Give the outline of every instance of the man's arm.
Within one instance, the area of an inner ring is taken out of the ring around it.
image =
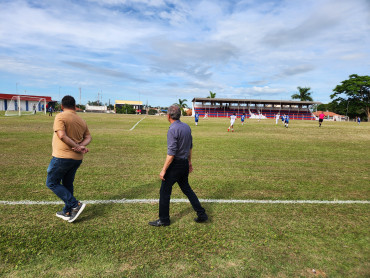
[[[69,137],[68,136],[64,130],[59,130],[57,131],[56,131],[58,138],[70,147],[72,148],[76,148],[80,145],[74,141]]]
[[[161,180],[165,180],[164,177],[168,168],[174,159],[174,155],[167,155],[164,165],[161,172],[160,173],[160,178]]]
[[[85,147],[91,142],[92,138],[90,134],[86,134],[83,140],[83,141],[80,142],[78,147],[76,148],[71,148],[75,151],[78,152],[87,153],[89,151],[88,148]]]
[[[190,149],[189,156],[188,155],[189,167],[189,172],[190,174],[193,170],[192,161],[191,163],[192,155],[192,149]]]
[[[79,144],[71,139],[66,133],[64,130],[60,130],[56,131],[58,138],[70,147],[73,149],[71,150],[82,153],[86,153],[88,152],[88,148],[87,150],[86,146],[89,142],[90,144],[91,139],[91,135],[90,134],[85,137],[83,141]]]

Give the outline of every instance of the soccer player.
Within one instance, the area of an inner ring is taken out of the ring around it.
[[[232,132],[234,132],[233,126],[234,126],[235,121],[237,117],[235,113],[232,113],[234,114],[230,116],[230,125],[228,129],[228,131],[229,131],[231,127]]]
[[[245,118],[245,113],[243,113],[243,115],[241,117],[241,122],[243,126]]]
[[[207,119],[208,117],[208,113],[206,113],[205,112],[204,119]]]
[[[319,116],[319,126],[320,128],[324,119],[325,115],[322,111]]]
[[[181,111],[179,107],[175,105],[171,105],[168,110],[167,118],[170,123],[171,124],[167,133],[167,156],[163,168],[159,175],[160,179],[162,180],[160,192],[159,209],[159,219],[154,221],[149,222],[149,225],[158,227],[170,225],[170,218],[169,213],[170,199],[173,185],[177,182],[179,184],[180,188],[189,200],[198,217],[194,219],[196,222],[201,223],[207,221],[208,217],[204,209],[201,205],[196,195],[190,186],[188,180],[189,173],[193,170],[191,158],[192,158],[192,140],[191,129],[187,124],[180,121]]]
[[[286,128],[288,128],[289,122],[289,115],[285,115],[284,123]]]
[[[57,212],[56,216],[69,222],[74,222],[80,214],[85,209],[85,204],[76,200],[73,194],[74,190],[74,180],[76,172],[82,162],[83,155],[89,151],[86,146],[91,142],[91,136],[88,128],[86,122],[76,114],[75,100],[72,96],[68,96],[63,97],[61,105],[63,112],[59,114],[55,117],[53,129],[54,131],[52,142],[52,158],[47,170],[47,176],[46,183],[47,187],[53,191],[58,197],[64,201],[65,205],[62,211]]]
[[[359,117],[357,117],[357,122],[359,126],[361,122],[361,118]]]
[[[285,124],[285,114],[281,116],[282,123]]]
[[[280,117],[280,115],[278,112],[275,117],[276,119],[276,123],[277,125]]]
[[[195,115],[195,124],[197,127],[199,119],[199,115],[197,112]]]

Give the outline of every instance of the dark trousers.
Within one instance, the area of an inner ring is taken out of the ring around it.
[[[64,201],[65,205],[63,209],[64,213],[70,212],[72,208],[76,207],[78,205],[78,201],[76,199],[73,194],[74,188],[73,184],[76,172],[83,160],[66,159],[53,157],[51,161],[47,170],[47,178],[46,183],[47,187],[53,191],[58,197]]]
[[[191,188],[188,181],[189,169],[189,164],[188,160],[174,160],[171,164],[167,170],[161,185],[160,193],[159,208],[159,219],[167,223],[170,219],[169,212],[170,203],[170,199],[173,185],[177,182],[179,185],[182,192],[186,195],[190,202],[193,208],[196,212],[199,217],[203,217],[206,215],[205,210],[201,205],[196,195]]]

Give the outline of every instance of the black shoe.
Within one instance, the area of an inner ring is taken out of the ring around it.
[[[64,220],[70,220],[71,216],[69,212],[65,213],[62,211],[60,211],[56,213],[56,216]]]
[[[208,216],[207,215],[200,217],[199,216],[193,220],[198,223],[203,223],[207,221],[208,220]]]
[[[159,219],[158,220],[152,221],[148,223],[149,225],[158,227],[161,226],[168,226],[170,225],[170,221],[166,222],[164,222]]]
[[[68,223],[69,221],[70,223],[75,221],[84,209],[86,205],[83,203],[81,203],[79,202],[77,207],[72,209],[71,216],[69,220],[68,219]]]

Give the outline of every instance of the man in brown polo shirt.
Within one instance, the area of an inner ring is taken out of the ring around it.
[[[55,117],[53,129],[54,131],[52,143],[52,158],[47,171],[47,178],[46,183],[47,187],[53,191],[58,197],[64,201],[65,205],[62,211],[56,213],[56,216],[71,222],[75,221],[85,207],[85,204],[78,201],[73,194],[74,188],[73,184],[76,172],[82,162],[83,155],[88,152],[87,146],[91,141],[91,136],[88,128],[86,122],[76,114],[75,99],[71,96],[65,96],[62,100],[61,106],[63,111]]]

